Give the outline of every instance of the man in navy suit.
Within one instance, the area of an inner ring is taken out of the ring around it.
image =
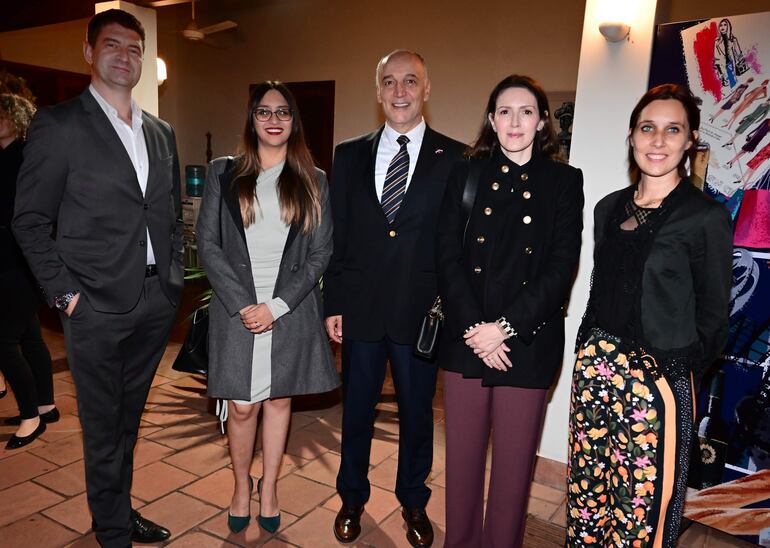
[[[460,158],[465,145],[436,132],[426,125],[422,112],[431,90],[426,64],[420,54],[399,49],[382,58],[376,68],[377,99],[383,108],[386,124],[374,132],[337,145],[330,187],[334,224],[334,254],[324,278],[324,302],[327,332],[331,338],[342,345],[343,389],[342,457],[336,485],[343,503],[334,523],[334,534],[340,542],[353,542],[360,533],[360,517],[371,492],[367,476],[376,408],[386,372],[386,362],[390,363],[399,409],[400,428],[398,473],[395,489],[407,527],[407,540],[414,546],[431,546],[434,534],[425,510],[431,492],[425,483],[432,467],[433,435],[432,401],[435,391],[437,365],[414,355],[413,350],[421,320],[437,296],[434,243],[438,211],[451,166]]]
[[[92,72],[91,85],[78,98],[38,112],[29,130],[29,138],[17,184],[14,233],[37,280],[46,292],[48,303],[61,311],[69,364],[77,391],[79,415],[83,436],[87,496],[97,540],[103,546],[126,547],[133,542],[160,542],[169,538],[169,531],[140,516],[131,506],[130,496],[134,451],[140,419],[154,374],[164,350],[180,297],[183,279],[179,167],[174,132],[167,123],[141,110],[131,96],[141,74],[144,49],[144,29],[136,18],[122,10],[107,10],[91,18],[83,54]]]

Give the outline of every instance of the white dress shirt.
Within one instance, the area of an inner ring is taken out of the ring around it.
[[[132,122],[130,126],[119,117],[117,110],[105,100],[91,84],[89,90],[106,115],[111,124],[115,130],[127,153],[135,170],[138,182],[143,195],[146,191],[149,171],[149,160],[147,148],[142,126],[142,110],[132,98],[131,104]],[[146,236],[147,248],[147,264],[151,265],[156,263],[148,227]]]
[[[374,175],[375,179],[375,187],[378,200],[381,200],[384,183],[389,165],[400,149],[397,139],[402,134],[396,131],[386,123],[379,142],[377,151]],[[406,185],[406,191],[409,186],[417,161],[426,127],[424,119],[422,119],[418,125],[405,134],[410,140],[407,144],[407,151],[409,155],[409,167]]]

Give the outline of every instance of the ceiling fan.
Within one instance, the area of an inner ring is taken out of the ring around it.
[[[186,3],[191,3],[192,15],[191,20],[181,33],[185,39],[195,42],[202,42],[211,43],[207,40],[207,36],[216,33],[238,27],[237,23],[230,20],[226,20],[215,24],[200,28],[196,22],[195,13],[195,6],[196,0],[157,0],[145,3],[145,5],[155,8]]]

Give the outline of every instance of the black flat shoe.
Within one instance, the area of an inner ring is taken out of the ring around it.
[[[0,390],[0,399],[4,398],[7,394],[7,389],[2,389],[4,390]]]
[[[57,422],[60,418],[60,414],[57,408],[55,408],[39,415],[41,421],[47,424],[53,423]],[[13,417],[9,417],[4,420],[5,424],[9,425],[13,425],[17,426],[21,424],[21,417],[18,415]]]
[[[7,449],[17,449],[27,445],[39,437],[46,429],[46,424],[44,421],[40,420],[38,427],[33,432],[27,436],[19,437],[21,436],[12,435],[5,447]]]
[[[148,519],[142,517],[137,511],[132,509],[131,512],[132,538],[132,542],[143,543],[155,543],[167,540],[171,535],[169,530],[155,523]]]

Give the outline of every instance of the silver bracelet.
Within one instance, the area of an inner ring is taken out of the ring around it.
[[[504,332],[507,338],[511,338],[517,335],[516,331],[514,329],[504,316],[495,322],[500,329]]]

